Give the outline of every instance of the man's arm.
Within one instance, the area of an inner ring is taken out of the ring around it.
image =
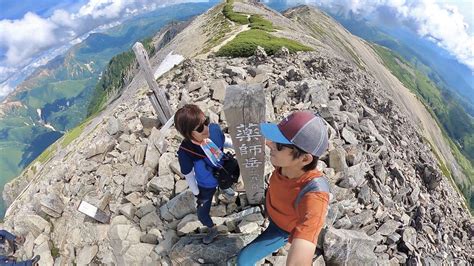
[[[287,266],[293,266],[293,265],[297,266],[312,265],[312,259],[315,253],[316,245],[309,241],[302,239],[295,238],[297,239],[293,239],[288,255],[286,263]]]

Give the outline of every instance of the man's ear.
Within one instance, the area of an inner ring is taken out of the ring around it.
[[[313,161],[313,156],[310,154],[305,154],[303,155],[303,159],[302,161],[305,166],[309,164]]]

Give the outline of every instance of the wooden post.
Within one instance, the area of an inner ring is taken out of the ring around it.
[[[159,104],[158,107],[154,106],[155,110],[161,123],[164,124],[171,118],[172,114],[171,108],[166,98],[164,91],[159,88],[157,83],[152,72],[151,65],[150,65],[147,53],[143,46],[140,42],[136,42],[133,47],[134,52],[138,62],[142,70],[149,87],[150,87]],[[153,105],[153,99],[152,102]]]
[[[250,204],[258,204],[262,203],[264,196],[265,141],[261,134],[259,124],[265,120],[265,97],[261,84],[233,85],[227,87],[224,102],[224,110],[226,119],[229,126],[229,132],[232,138],[233,144],[239,164],[248,199]]]

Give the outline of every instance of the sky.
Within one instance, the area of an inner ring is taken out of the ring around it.
[[[455,57],[461,63],[467,66],[474,72],[474,0],[463,0],[459,1],[455,0],[265,0],[262,2],[280,2],[290,4],[309,4],[331,9],[339,13],[354,14],[357,16],[369,18],[378,17],[380,21],[384,21],[391,24],[406,26],[421,37],[432,41]]]
[[[44,64],[51,57],[44,57],[45,53],[55,49],[57,53],[61,52],[60,47],[77,42],[88,33],[101,27],[105,27],[125,18],[140,13],[153,10],[158,7],[185,2],[209,2],[205,0],[16,0],[0,0],[0,83],[10,77],[24,67],[35,63],[39,65]],[[460,62],[474,70],[473,1],[469,0],[458,1],[454,0],[275,0],[282,1],[321,5],[345,10],[361,16],[370,16],[377,13],[387,16],[387,20],[407,25],[421,37],[428,38],[453,55]],[[12,87],[0,87],[0,96],[5,95]]]
[[[61,47],[66,47],[76,43],[83,39],[88,33],[117,24],[117,22],[134,15],[154,10],[160,7],[187,2],[210,2],[206,0],[0,0],[0,99],[13,89],[7,79],[12,78],[22,69],[27,66],[38,66],[44,64],[55,56],[65,51]]]

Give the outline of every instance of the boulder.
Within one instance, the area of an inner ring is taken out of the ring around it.
[[[256,238],[257,234],[243,235],[240,234],[236,235],[219,236],[211,243],[207,245],[202,245],[202,236],[189,236],[183,237],[174,245],[169,253],[169,256],[174,266],[175,265],[210,264],[213,265],[221,265],[231,257],[238,253],[242,248]]]
[[[158,193],[162,192],[170,194],[173,192],[174,188],[174,178],[173,174],[165,174],[167,175],[153,177],[148,184],[148,186],[149,190]]]
[[[146,185],[148,181],[153,175],[153,169],[146,167],[137,165],[132,168],[130,172],[126,175],[125,180],[124,189],[124,193],[128,194],[129,193],[136,191],[144,191]]]
[[[227,84],[224,79],[220,79],[212,82],[210,88],[213,92],[212,97],[212,99],[216,100],[222,103],[224,100]]]
[[[345,265],[349,262],[354,265],[376,265],[377,257],[374,253],[374,249],[377,243],[372,238],[359,231],[340,229],[329,228],[324,236],[324,242],[323,246],[324,250],[324,258],[327,264],[334,265]]]
[[[183,236],[181,235],[186,235],[194,231],[202,226],[201,222],[199,221],[197,216],[194,214],[188,214],[178,223],[177,227],[177,231],[178,235]]]
[[[89,265],[97,254],[99,249],[97,245],[87,245],[80,249],[79,253],[78,251],[76,258],[78,259],[76,261],[77,265]]]
[[[160,213],[163,218],[168,221],[172,221],[174,219],[180,219],[190,213],[196,213],[196,208],[195,197],[191,191],[187,190],[179,194],[164,205],[160,207]]]

